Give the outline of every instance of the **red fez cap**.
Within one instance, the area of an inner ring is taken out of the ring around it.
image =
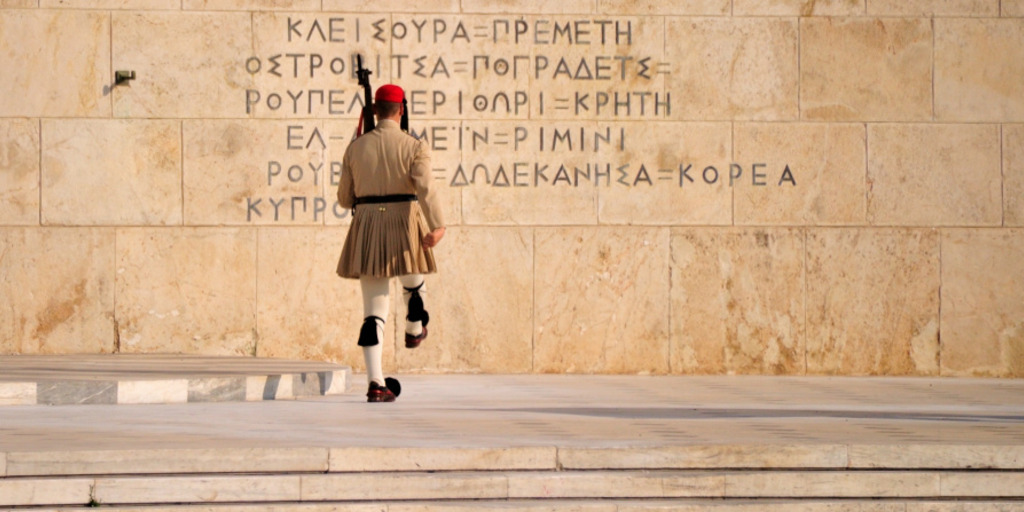
[[[379,87],[376,92],[375,97],[375,101],[379,101],[397,103],[401,103],[404,98],[404,92],[401,87],[391,84],[387,84]]]

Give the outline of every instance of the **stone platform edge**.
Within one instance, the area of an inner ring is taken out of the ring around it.
[[[351,369],[346,367],[336,370],[260,375],[234,375],[148,379],[127,377],[116,379],[42,379],[32,382],[0,382],[0,406],[25,405],[145,404],[171,404],[176,403],[284,400],[313,396],[336,395],[345,393],[351,380]]]
[[[538,446],[480,447],[376,447],[368,446],[170,449],[19,451],[0,452],[0,478],[73,476],[186,474],[411,472],[617,470],[935,470],[977,470],[1018,472],[1024,470],[1024,445],[874,445],[860,444],[838,445],[765,445],[699,445],[605,448],[589,448]]]

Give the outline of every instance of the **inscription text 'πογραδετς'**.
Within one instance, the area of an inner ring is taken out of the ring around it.
[[[671,64],[648,55],[596,55],[573,57],[543,54],[533,55],[518,54],[497,56],[489,54],[475,54],[466,58],[432,54],[411,54],[397,53],[391,55],[390,64],[394,78],[398,80],[411,78],[450,79],[468,77],[477,80],[487,78],[514,79],[543,79],[577,81],[650,81],[671,73]],[[337,57],[327,57],[317,54],[278,54],[266,58],[266,67],[263,59],[253,56],[247,62],[246,70],[253,74],[263,72],[278,77],[304,77],[308,74],[310,78],[331,74],[344,74],[344,59]],[[292,65],[282,68],[281,57],[291,58]],[[329,69],[324,63],[331,59]]]

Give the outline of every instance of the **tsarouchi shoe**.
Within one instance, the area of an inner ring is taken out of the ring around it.
[[[367,395],[367,402],[394,402],[396,398],[396,394],[386,387],[382,386],[375,382],[370,382],[369,389]]]
[[[428,335],[427,327],[424,326],[420,335],[412,335],[408,333],[405,334],[405,346],[408,348],[417,348]]]

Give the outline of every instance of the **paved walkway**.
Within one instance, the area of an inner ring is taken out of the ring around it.
[[[270,401],[125,405],[14,405],[0,407],[0,452],[250,447],[492,447],[545,446],[606,448],[688,445],[810,444],[869,445],[968,445],[1013,446],[1016,454],[1024,444],[1024,380],[887,378],[767,377],[678,377],[525,375],[401,375],[404,392],[395,404],[367,404],[363,395],[365,376],[355,374],[348,394]]]

